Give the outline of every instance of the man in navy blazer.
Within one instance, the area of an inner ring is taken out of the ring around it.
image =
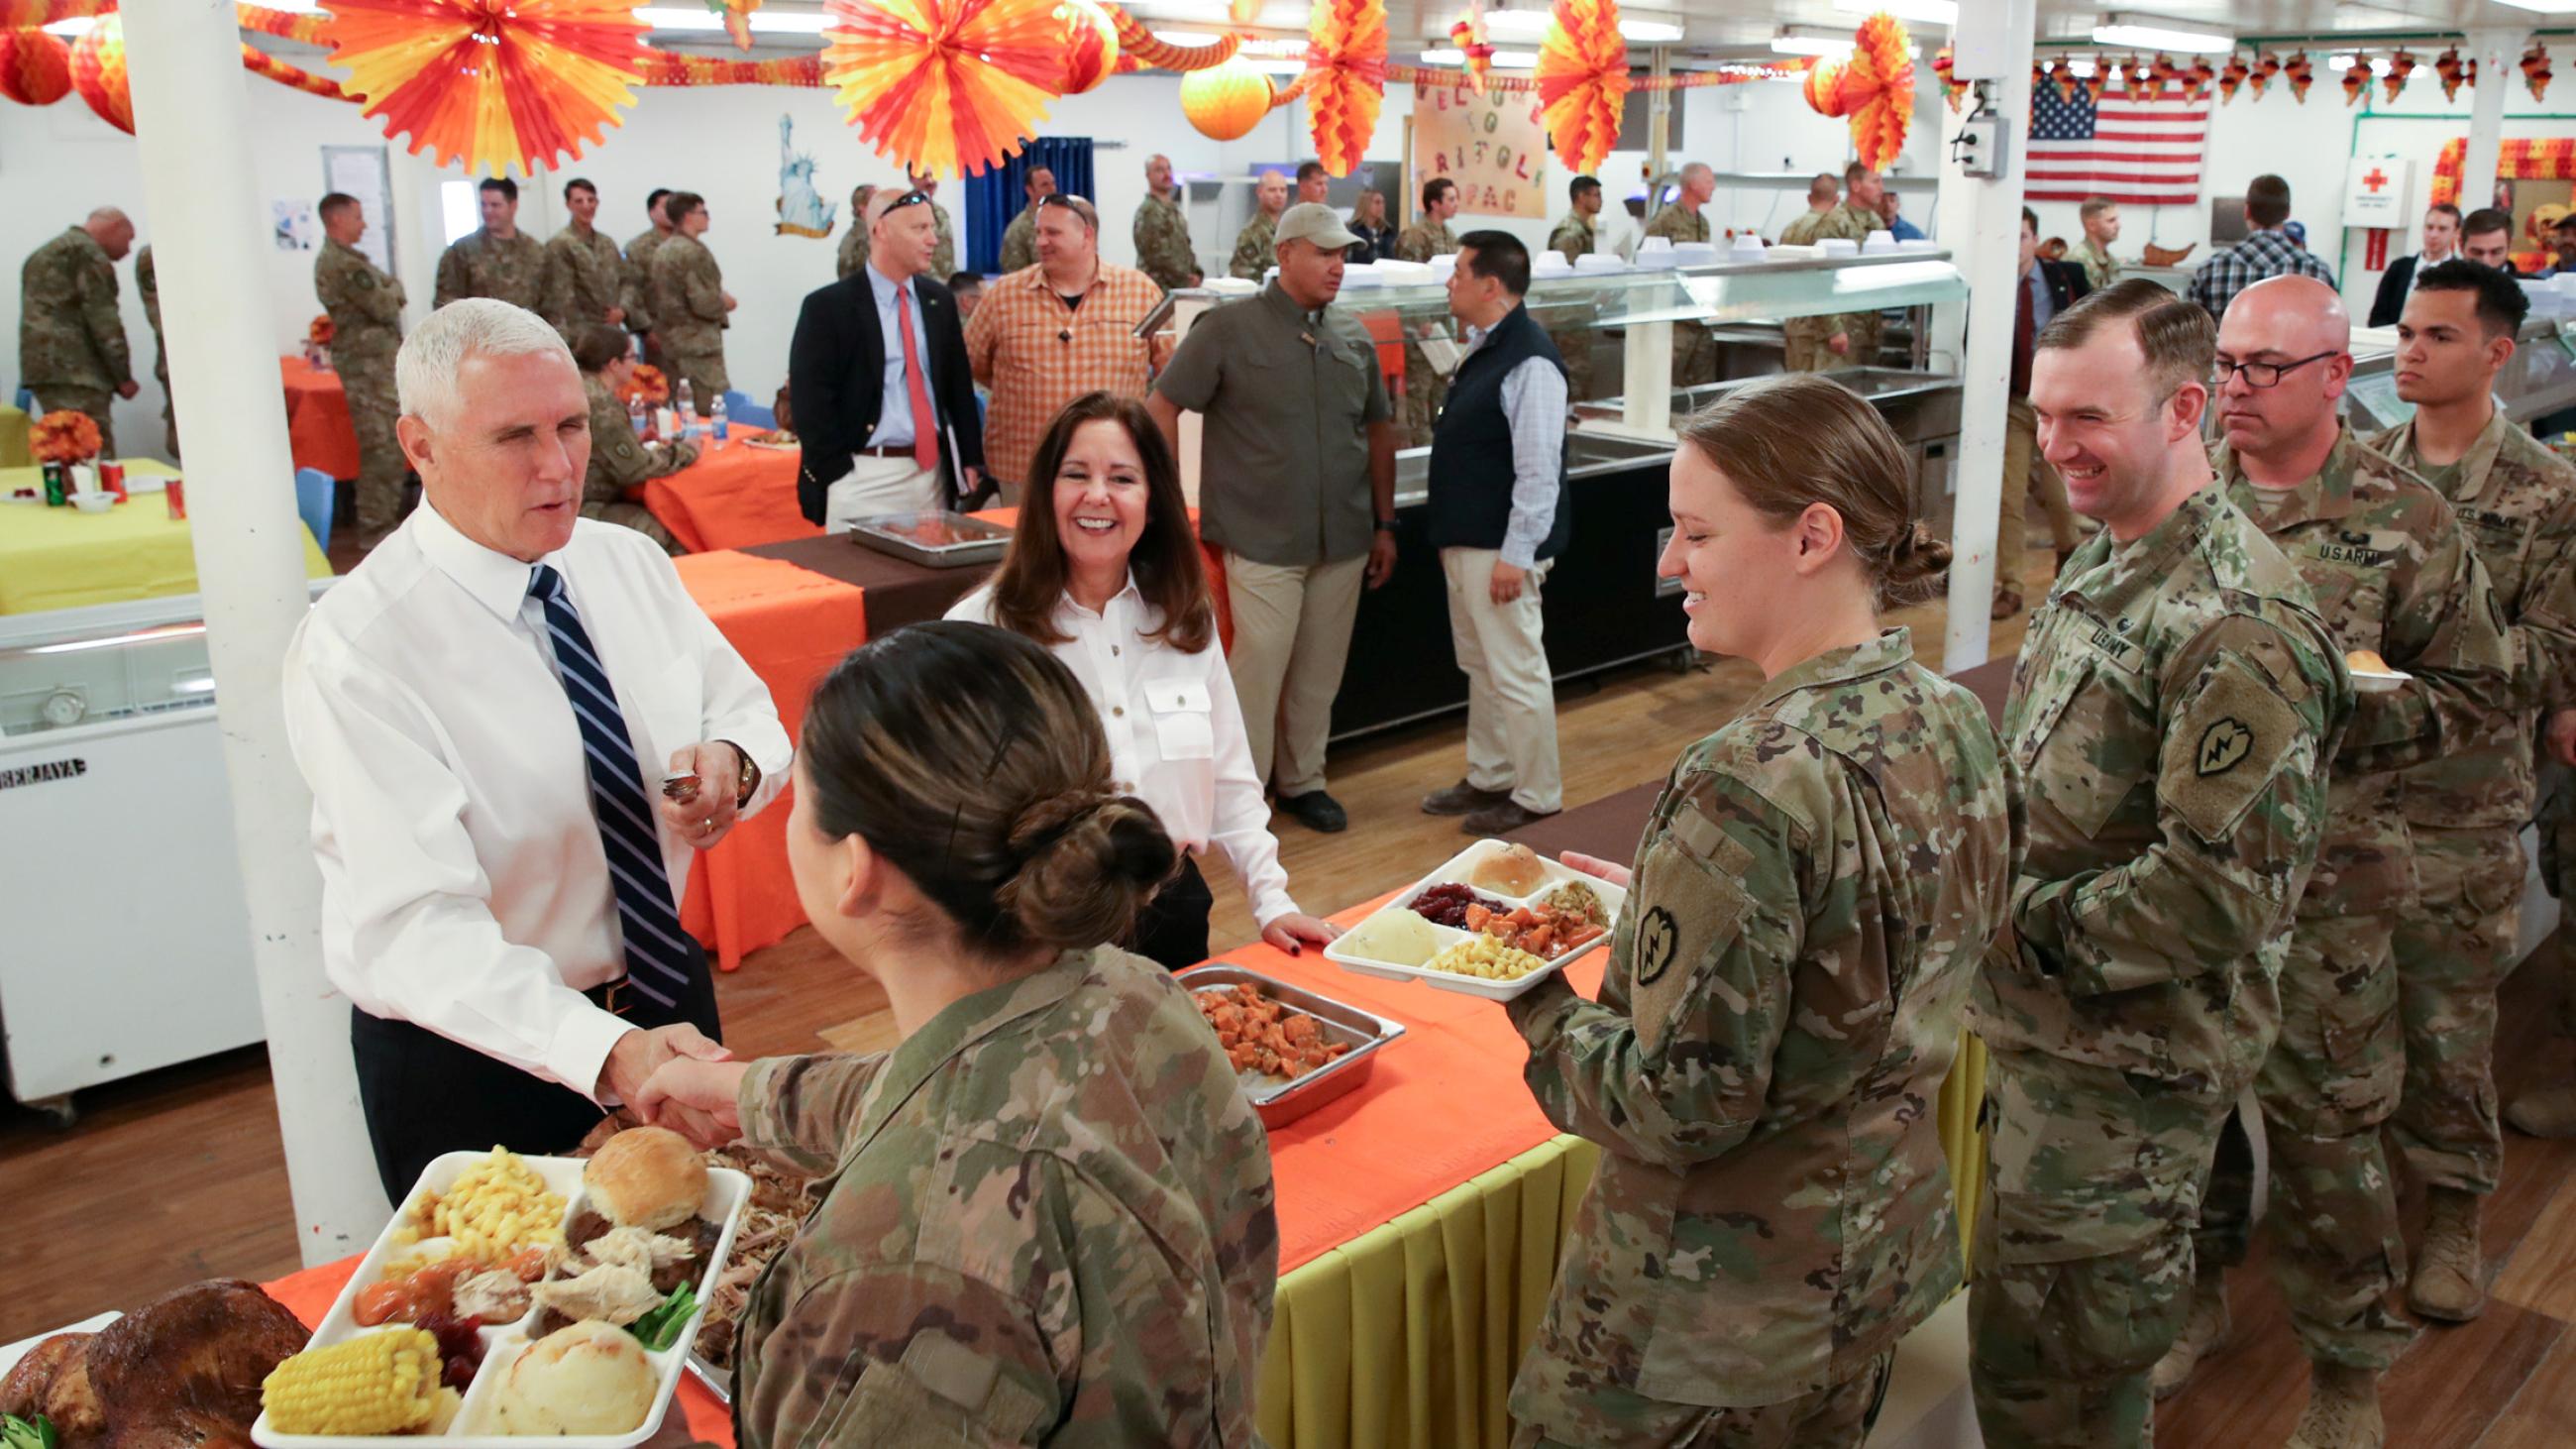
[[[953,507],[980,492],[983,457],[981,424],[956,300],[944,284],[926,275],[937,244],[935,217],[922,193],[878,191],[867,208],[871,243],[867,265],[805,297],[791,344],[789,394],[802,451],[798,487],[800,508],[808,519],[835,532],[862,516]]]
[[[2419,272],[2457,255],[2462,215],[2458,207],[2449,203],[2437,203],[2429,209],[2424,222],[2424,247],[2422,253],[2398,258],[2381,277],[2366,324],[2374,328],[2396,326]]]

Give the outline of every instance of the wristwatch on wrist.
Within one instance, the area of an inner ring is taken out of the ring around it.
[[[735,750],[740,766],[738,778],[736,803],[738,809],[744,808],[761,783],[762,771],[745,749],[731,741],[720,741]]]
[[[1375,522],[1375,531],[1392,533],[1398,529],[1398,522],[1393,519],[1380,519]]]

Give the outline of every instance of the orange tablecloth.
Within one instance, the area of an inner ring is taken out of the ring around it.
[[[298,467],[313,467],[337,479],[355,479],[360,471],[359,451],[343,385],[337,373],[320,371],[295,354],[280,357],[293,463]]]
[[[795,450],[753,446],[747,434],[757,438],[761,430],[740,427],[724,447],[703,449],[697,462],[667,477],[648,481],[643,488],[645,507],[691,552],[743,548],[819,535],[822,529],[806,520],[799,509],[796,487],[800,454]]]
[[[1539,1146],[1555,1135],[1520,1081],[1527,1050],[1500,1006],[1474,997],[1349,973],[1311,953],[1294,958],[1258,943],[1222,958],[1398,1020],[1408,1035],[1381,1054],[1366,1085],[1271,1133],[1283,1276],[1476,1176]],[[354,1257],[292,1275],[266,1287],[308,1323],[318,1323],[358,1264]],[[693,1379],[683,1379],[679,1397],[696,1437],[729,1447],[733,1442],[728,1415]],[[1585,995],[1596,995],[1607,952],[1594,951],[1568,973]],[[1347,925],[1374,908],[1373,902],[1337,916]]]

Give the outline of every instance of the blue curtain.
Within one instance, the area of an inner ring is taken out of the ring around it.
[[[999,272],[1002,239],[1011,221],[1025,208],[1024,179],[1029,168],[1043,166],[1054,174],[1058,191],[1096,201],[1093,139],[1085,137],[1051,137],[1037,139],[1002,166],[966,180],[967,212],[967,267],[987,275]]]

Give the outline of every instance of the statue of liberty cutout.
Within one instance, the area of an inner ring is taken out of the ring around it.
[[[782,113],[779,122],[780,152],[779,182],[781,190],[776,205],[779,219],[775,227],[776,234],[789,234],[820,239],[831,235],[837,208],[817,192],[812,181],[817,162],[811,155],[797,153],[792,146],[792,117]]]

